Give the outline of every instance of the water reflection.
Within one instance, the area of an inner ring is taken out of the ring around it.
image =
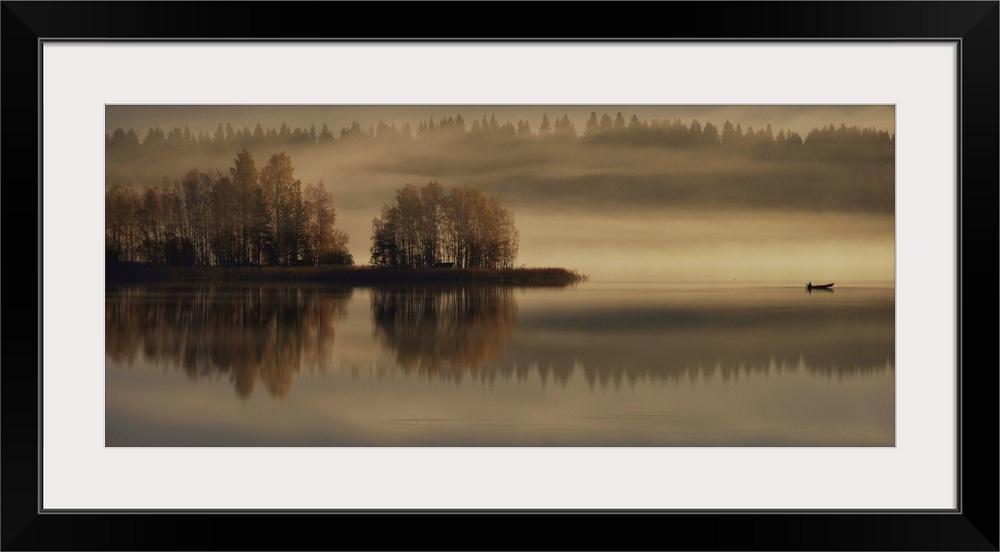
[[[252,394],[258,381],[275,397],[285,397],[290,391],[293,375],[304,365],[322,367],[334,341],[336,321],[346,316],[346,305],[353,292],[352,288],[300,288],[280,286],[254,286],[232,287],[207,286],[192,288],[125,287],[106,291],[106,355],[114,362],[132,364],[141,352],[146,358],[181,368],[190,379],[227,374],[238,396],[245,398]]]
[[[375,337],[374,345],[354,340],[347,346],[374,360],[378,372],[399,372],[432,380],[461,381],[465,378],[486,382],[534,379],[563,386],[575,375],[582,376],[592,388],[651,381],[729,379],[797,371],[828,378],[859,377],[891,370],[894,362],[894,304],[891,294],[854,301],[793,301],[791,293],[754,301],[709,301],[710,297],[626,302],[589,300],[585,295],[545,295],[563,299],[539,305],[537,297],[520,296],[517,289],[494,287],[382,287],[355,293],[352,288],[277,286],[246,287],[120,288],[106,292],[106,352],[112,362],[131,365],[140,351],[145,358],[182,369],[192,379],[227,375],[239,397],[250,397],[259,381],[273,397],[288,395],[294,374],[304,368],[322,370],[333,364],[349,369],[359,369],[349,360],[332,363],[337,324],[350,324]],[[369,302],[371,320],[365,320],[357,307],[352,321],[346,319],[350,301]],[[372,354],[379,349],[392,355],[389,363]],[[528,308],[519,314],[517,299],[525,300]]]
[[[488,361],[497,357],[508,344],[516,322],[516,306],[510,288],[489,287],[435,288],[411,288],[390,287],[372,290],[371,302],[375,334],[383,346],[395,351],[398,368],[405,372],[437,377],[461,379],[463,372],[479,372]]]
[[[637,383],[642,380],[735,379],[746,376],[802,371],[821,377],[858,377],[892,370],[894,359],[894,307],[891,295],[854,302],[789,304],[782,297],[748,302],[698,303],[651,302],[626,305],[587,301],[585,296],[532,309],[515,321],[516,301],[510,290],[493,288],[460,289],[456,290],[389,288],[372,292],[375,332],[381,344],[395,352],[396,364],[380,368],[436,378],[461,380],[464,375],[487,382],[538,378],[544,384],[551,381],[563,386],[575,375],[582,375],[591,387]]]
[[[803,294],[796,288],[728,289],[630,285],[536,290],[487,287],[431,287],[335,288],[286,284],[259,286],[159,286],[114,288],[106,290],[106,446],[831,446],[891,446],[894,442],[894,298],[892,289],[863,290],[844,288],[833,294]]]
[[[534,364],[543,381],[550,378],[563,385],[578,370],[592,386],[620,385],[645,380],[699,380],[718,376],[725,380],[800,370],[821,377],[858,377],[890,370],[894,362],[894,308],[891,296],[878,300],[823,304],[801,304],[773,302],[742,304],[654,304],[623,307],[611,305],[570,305],[522,317],[518,333],[517,356],[499,359],[499,363]]]

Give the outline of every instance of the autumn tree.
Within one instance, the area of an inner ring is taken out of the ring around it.
[[[283,153],[275,154],[259,172],[256,168],[252,154],[246,149],[239,151],[227,175],[190,169],[180,181],[157,188],[146,188],[141,195],[131,186],[113,185],[106,191],[106,257],[110,261],[192,266],[244,266],[314,264],[323,263],[354,264],[347,247],[348,236],[334,227],[335,215],[332,198],[321,182],[318,186],[307,185],[303,193],[300,180],[294,180],[290,157]]]
[[[220,176],[212,185],[210,194],[211,232],[211,245],[214,264],[222,266],[235,266],[239,264],[242,242],[242,236],[238,197],[232,179],[228,176]]]
[[[187,173],[181,183],[183,195],[185,218],[183,222],[183,234],[187,236],[194,249],[194,263],[200,265],[206,265],[211,264],[209,256],[210,240],[211,200],[210,196],[212,183],[211,177],[195,168]]]
[[[106,191],[105,200],[105,218],[106,258],[111,261],[135,261],[139,259],[139,231],[137,221],[137,213],[139,206],[139,199],[134,189],[116,184]]]
[[[260,181],[267,203],[269,215],[269,228],[273,241],[269,255],[270,264],[285,265],[296,264],[298,251],[300,228],[303,222],[297,203],[301,201],[301,182],[294,178],[290,157],[286,153],[282,152],[273,155],[261,170]],[[285,124],[282,129],[288,129]]]
[[[481,189],[466,187],[452,189],[446,196],[439,182],[431,182],[420,190],[410,183],[397,190],[394,202],[383,205],[380,216],[372,221],[371,263],[378,267],[407,269],[431,267],[438,263],[448,262],[463,268],[508,268],[512,266],[518,251],[518,236],[512,214],[501,206],[498,198],[487,196]]]
[[[147,189],[143,194],[141,203],[138,207],[137,221],[143,256],[151,262],[157,264],[163,262],[163,249],[161,245],[163,241],[163,229],[160,196],[152,189]]]
[[[263,194],[259,192],[259,177],[254,158],[248,150],[244,148],[239,152],[234,160],[234,166],[229,170],[236,198],[236,208],[239,219],[239,240],[238,263],[242,265],[259,264],[261,253],[258,249],[261,245],[261,233],[266,232],[266,224],[257,217],[261,207],[256,204],[259,198],[263,199]]]
[[[347,235],[334,227],[336,216],[332,198],[321,179],[317,185],[307,184],[303,193],[303,209],[305,217],[305,242],[303,250],[303,260],[310,264],[354,264],[347,249]]]

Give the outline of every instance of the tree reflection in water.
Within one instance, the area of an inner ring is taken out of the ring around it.
[[[497,364],[530,362],[536,366],[543,382],[551,379],[564,386],[572,376],[583,377],[591,387],[636,385],[644,381],[698,381],[718,378],[723,381],[799,372],[822,378],[860,378],[877,376],[893,369],[895,358],[895,318],[892,294],[885,297],[819,305],[794,305],[781,296],[778,300],[750,298],[742,304],[734,300],[713,304],[708,296],[687,302],[634,304],[626,306],[611,303],[568,305],[522,316],[514,346],[518,356],[503,354]]]
[[[372,290],[371,306],[374,322],[374,332],[383,346],[395,351],[398,367],[406,373],[415,373],[433,378],[460,379],[465,372],[479,373],[487,362],[500,354],[509,342],[516,323],[516,305],[510,288],[490,287],[418,288],[400,287],[385,287]]]
[[[106,291],[106,355],[116,363],[133,363],[140,352],[148,359],[181,368],[191,379],[226,374],[241,398],[250,397],[259,380],[272,396],[283,397],[289,393],[292,377],[304,365],[322,369],[333,345],[336,321],[346,316],[346,305],[354,291],[350,288],[334,288],[271,286],[202,286],[193,288],[161,287],[118,288]]]
[[[394,359],[374,369],[434,380],[459,382],[466,378],[486,382],[534,378],[565,387],[573,377],[583,378],[591,388],[640,384],[644,381],[730,380],[797,372],[825,378],[865,378],[893,370],[895,333],[893,295],[862,301],[796,306],[783,297],[740,304],[646,302],[626,305],[578,300],[527,309],[518,317],[517,289],[493,286],[386,286],[360,291],[359,303],[370,293],[371,333],[379,347]],[[259,383],[276,398],[288,395],[294,374],[304,367],[322,370],[332,365],[335,327],[345,317],[354,289],[316,286],[275,285],[267,286],[127,287],[106,292],[106,351],[110,361],[129,365],[139,356],[182,369],[191,379],[226,375],[240,397],[248,398]],[[378,356],[364,339],[342,344],[360,357],[345,361],[338,352],[337,365],[356,374],[373,365],[364,359]],[[353,328],[362,329],[369,322],[356,312]]]

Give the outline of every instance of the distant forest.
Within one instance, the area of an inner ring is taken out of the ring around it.
[[[315,126],[291,128],[283,123],[279,129],[263,128],[259,123],[253,128],[219,124],[213,133],[199,132],[195,134],[187,128],[174,127],[166,131],[159,127],[149,128],[142,137],[134,130],[117,129],[105,137],[107,154],[111,160],[127,161],[151,154],[189,153],[198,150],[228,151],[237,148],[285,148],[293,146],[325,146],[350,142],[397,144],[413,141],[443,141],[456,139],[478,145],[512,143],[539,140],[561,141],[573,144],[645,146],[671,148],[720,147],[748,151],[756,155],[775,156],[799,155],[872,157],[892,154],[895,137],[886,131],[843,124],[812,129],[804,138],[795,132],[766,126],[755,129],[726,121],[721,128],[710,122],[702,124],[696,119],[687,124],[679,119],[655,119],[643,121],[633,114],[627,121],[620,111],[614,115],[592,112],[580,134],[567,115],[550,119],[545,114],[535,129],[525,120],[499,122],[493,115],[468,122],[460,115],[434,120],[420,121],[415,130],[407,122],[399,127],[381,121],[365,129],[356,121],[334,134],[324,123],[318,131]]]
[[[218,124],[213,133],[195,132],[183,127],[116,130],[106,136],[106,188],[115,185],[155,186],[191,167],[223,168],[241,148],[269,155],[283,150],[293,156],[310,180],[347,181],[366,190],[396,182],[441,180],[479,187],[512,203],[572,205],[595,200],[609,208],[654,205],[723,206],[890,213],[894,211],[894,136],[887,131],[840,123],[812,129],[803,136],[794,131],[767,126],[753,127],[734,122],[715,124],[696,120],[664,119],[641,120],[633,114],[593,112],[586,121],[572,122],[567,115],[544,117],[539,121],[502,121],[489,114],[466,120],[462,115],[399,125],[381,122],[363,127],[358,121],[335,132],[323,124],[295,127],[284,124],[277,128]],[[360,188],[347,191],[352,209],[358,207]]]

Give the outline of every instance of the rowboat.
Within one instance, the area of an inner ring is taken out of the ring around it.
[[[835,283],[831,283],[819,285],[809,283],[809,284],[806,285],[806,289],[829,289],[833,287]]]

